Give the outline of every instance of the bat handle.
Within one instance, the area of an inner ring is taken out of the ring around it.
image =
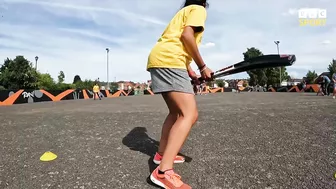
[[[205,80],[207,79],[204,79],[201,77],[198,78],[199,82],[202,83],[206,82],[207,81],[213,81],[214,79],[214,72],[212,72],[211,75],[211,79]]]

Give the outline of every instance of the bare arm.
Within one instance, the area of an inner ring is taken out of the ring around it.
[[[193,72],[195,71],[191,68],[190,63],[187,68],[188,72]]]
[[[188,74],[190,78],[195,80],[196,78],[197,80],[197,76],[193,69],[191,68],[190,63],[187,68]]]
[[[195,31],[193,27],[188,26],[186,27],[185,27],[183,32],[181,36],[181,40],[183,43],[186,49],[195,62],[197,64],[198,68],[202,68],[206,65],[205,64],[199,52],[194,35],[195,33]]]

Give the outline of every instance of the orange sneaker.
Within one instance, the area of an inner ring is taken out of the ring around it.
[[[153,162],[158,165],[161,163],[162,157],[159,153],[156,153],[153,159]],[[177,155],[174,160],[174,163],[181,163],[185,162],[185,158],[183,156],[179,156]]]
[[[192,189],[191,186],[190,186],[186,184],[181,181],[181,176],[177,174],[172,170],[168,170],[163,174],[158,174],[159,166],[158,166],[153,172],[150,177],[151,181],[155,184],[165,189]]]

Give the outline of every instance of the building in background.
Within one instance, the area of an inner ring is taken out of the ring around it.
[[[135,84],[134,82],[128,81],[120,81],[116,83],[118,84],[118,90],[129,90],[134,88]]]
[[[298,85],[302,83],[303,79],[299,79],[293,78],[294,79],[290,79],[287,81],[283,81],[281,84],[281,86],[291,86]]]
[[[120,81],[116,83],[118,84],[118,90],[135,90],[133,89],[143,90],[147,89],[149,85],[147,84],[149,83],[143,83],[137,82],[137,83],[130,81]]]

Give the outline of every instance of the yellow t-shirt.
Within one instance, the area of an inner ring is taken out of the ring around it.
[[[95,92],[99,92],[99,86],[97,85],[96,84],[93,88],[94,93]]]
[[[201,31],[195,34],[195,39],[198,46],[201,42],[202,38],[206,19],[207,15],[206,10],[203,6],[197,5],[190,5],[180,10],[173,18],[168,25],[154,47],[151,51],[149,57],[148,56],[147,70],[151,68],[172,68],[187,69],[187,66],[191,63],[192,58],[187,52],[180,38],[185,26],[202,27]]]

